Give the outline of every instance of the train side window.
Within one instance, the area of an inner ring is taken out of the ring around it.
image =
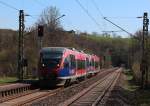
[[[99,65],[98,62],[95,62],[95,66],[97,69]]]
[[[67,63],[64,63],[64,67],[69,67],[69,62],[65,62]]]
[[[74,68],[76,67],[75,58],[75,56],[74,55],[70,55],[71,67]]]
[[[94,66],[94,59],[92,59],[92,66]]]
[[[86,58],[86,66],[89,67],[90,63],[89,65],[89,60],[90,59]]]
[[[85,60],[82,60],[82,69],[86,68],[85,67]]]
[[[70,61],[69,56],[65,58],[64,63],[64,67],[69,67],[69,59]]]
[[[92,61],[91,62],[90,60],[89,65],[92,66]]]
[[[79,69],[84,69],[85,67],[85,60],[77,60],[78,68]]]
[[[81,60],[77,60],[77,67],[78,65],[77,69],[81,69],[82,65],[81,67]]]

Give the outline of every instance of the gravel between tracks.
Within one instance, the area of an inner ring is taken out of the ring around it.
[[[135,94],[132,92],[130,92],[126,90],[122,87],[125,82],[125,75],[122,73],[120,76],[120,77],[116,84],[114,88],[111,92],[111,94],[107,100],[107,101],[105,105],[106,106],[136,106],[135,98]]]
[[[35,106],[56,106],[60,103],[63,102],[68,99],[74,95],[78,93],[84,89],[88,87],[90,86],[88,85],[90,85],[102,78],[102,77],[106,75],[111,71],[104,71],[106,72],[102,72],[102,74],[98,74],[98,75],[92,78],[86,80],[80,83],[69,87],[64,89],[64,90],[61,91],[56,93],[57,94],[48,97],[42,98],[40,99],[42,100],[34,101],[30,104],[26,104],[28,105]]]

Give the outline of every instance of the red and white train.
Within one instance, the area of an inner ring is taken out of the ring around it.
[[[55,85],[53,84],[60,85],[67,85],[69,84],[71,80],[78,80],[86,77],[87,76],[95,74],[99,72],[100,71],[100,67],[99,65],[100,59],[98,56],[94,55],[87,54],[83,52],[81,52],[77,50],[64,47],[45,47],[41,49],[40,54],[39,63],[38,67],[39,79],[41,82],[42,83],[46,83],[50,85]]]

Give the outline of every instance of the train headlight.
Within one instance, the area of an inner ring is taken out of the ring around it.
[[[42,67],[45,67],[45,64],[43,62]]]
[[[58,65],[57,63],[57,67],[60,67],[59,63]]]

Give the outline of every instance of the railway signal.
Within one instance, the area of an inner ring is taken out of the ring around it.
[[[44,26],[42,25],[38,25],[38,31],[39,43],[39,49],[41,49],[43,44],[42,38],[44,35]]]
[[[43,37],[44,36],[43,31],[44,33],[44,29],[43,25],[38,25],[38,37]]]

